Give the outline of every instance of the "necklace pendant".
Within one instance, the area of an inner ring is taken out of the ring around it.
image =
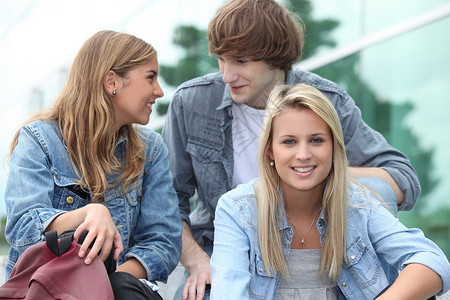
[[[301,241],[302,244],[306,243],[305,242],[304,238],[302,238]]]

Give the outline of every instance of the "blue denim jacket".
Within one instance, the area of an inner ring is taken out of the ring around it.
[[[222,73],[215,73],[196,78],[181,85],[175,93],[168,112],[163,132],[163,138],[168,147],[170,167],[174,177],[174,184],[179,200],[182,219],[190,223],[192,232],[201,245],[206,240],[213,241],[213,221],[215,208],[219,197],[231,189],[233,172],[232,115],[232,99],[228,88],[222,79]],[[361,113],[351,97],[334,83],[324,79],[314,74],[297,69],[292,69],[287,76],[287,84],[308,83],[323,92],[335,106],[341,121],[350,166],[363,166],[384,168],[391,175],[405,194],[405,200],[398,209],[407,211],[413,207],[420,193],[420,187],[417,176],[407,157],[387,143],[383,136],[366,125],[361,118]],[[195,195],[195,210],[191,213],[189,199]]]
[[[84,206],[89,203],[90,195],[84,195],[76,181],[78,177],[71,163],[65,146],[56,124],[48,121],[35,121],[23,127],[20,132],[18,143],[10,159],[10,172],[7,183],[5,196],[8,220],[5,235],[11,246],[6,271],[7,279],[19,256],[30,246],[44,240],[43,232],[58,215]],[[177,198],[173,188],[167,157],[168,151],[159,134],[148,129],[138,128],[146,147],[146,159],[143,173],[137,182],[125,193],[119,185],[108,188],[105,194],[105,203],[116,226],[123,225],[119,230],[123,242],[124,250],[119,259],[119,264],[132,257],[141,262],[147,272],[147,279],[165,282],[168,276],[178,263],[181,253],[181,224]],[[124,159],[127,141],[125,133],[119,138],[115,150],[115,155],[120,160]],[[111,177],[107,181],[112,183],[115,178]]]
[[[450,265],[444,253],[418,229],[409,229],[404,226],[375,198],[368,198],[360,187],[353,184],[349,186],[349,203],[347,225],[346,247],[348,263],[344,263],[337,283],[341,291],[347,299],[373,299],[389,284],[377,255],[381,256],[389,263],[401,271],[409,263],[420,263],[427,266],[440,275],[443,281],[443,289],[440,294],[445,293],[450,287]],[[211,299],[274,299],[281,281],[281,277],[269,274],[266,270],[262,261],[258,235],[258,218],[254,187],[256,178],[249,183],[241,185],[221,197],[217,205],[215,219],[215,236],[213,252],[211,259],[212,274]],[[285,255],[289,256],[293,232],[285,216],[279,227]],[[327,223],[322,212],[316,224],[322,243],[327,229]]]

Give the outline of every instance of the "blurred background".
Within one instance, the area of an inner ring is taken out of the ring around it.
[[[390,143],[407,155],[418,173],[423,192],[413,210],[399,213],[400,218],[407,226],[420,228],[450,256],[450,178],[449,174],[450,164],[450,95],[450,0],[319,0],[278,0],[303,19],[306,27],[306,41],[303,56],[298,66],[336,82],[348,91],[362,111],[363,119],[372,127],[383,134]],[[0,0],[0,11],[0,154],[3,163],[0,172],[0,214],[1,220],[0,255],[6,255],[8,247],[3,234],[6,217],[4,191],[8,169],[3,159],[8,153],[12,136],[19,126],[35,112],[51,105],[65,80],[72,61],[83,42],[97,31],[107,29],[133,34],[150,43],[157,49],[161,74],[160,81],[166,96],[157,102],[157,112],[153,113],[148,127],[161,131],[167,106],[176,87],[185,80],[218,70],[216,58],[208,56],[205,32],[209,21],[223,0],[126,0],[24,0],[12,1]]]

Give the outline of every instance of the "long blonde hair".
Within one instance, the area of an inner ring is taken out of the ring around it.
[[[120,134],[126,134],[128,138],[125,160],[123,166],[114,155],[115,144],[118,138],[115,125],[116,115],[113,99],[104,88],[104,76],[111,70],[124,79],[131,69],[156,57],[156,51],[151,45],[136,37],[128,34],[111,31],[100,31],[88,39],[83,45],[76,56],[69,73],[68,78],[53,106],[49,109],[38,113],[24,124],[37,120],[47,120],[57,122],[71,161],[77,174],[80,178],[77,182],[92,195],[91,202],[102,202],[104,194],[108,186],[107,176],[119,171],[121,172],[115,184],[122,183],[124,188],[128,187],[142,174],[145,150],[137,129],[129,123],[120,129]],[[19,130],[15,135],[11,144],[9,158],[18,142]]]
[[[324,217],[327,222],[327,229],[321,250],[319,273],[336,281],[340,273],[342,264],[346,260],[345,243],[346,239],[347,191],[348,181],[346,153],[342,130],[338,115],[332,103],[319,90],[304,84],[299,84],[294,86],[280,85],[273,90],[268,100],[266,111],[259,143],[260,150],[258,163],[260,175],[256,188],[256,196],[258,211],[259,226],[258,230],[260,247],[263,261],[266,268],[271,273],[280,274],[284,277],[288,277],[288,270],[282,246],[278,224],[283,223],[284,213],[284,207],[280,190],[280,178],[275,169],[271,167],[268,152],[272,143],[272,123],[274,118],[282,114],[287,108],[304,109],[309,109],[315,113],[329,125],[333,138],[333,162],[331,170],[326,180],[327,183],[323,194],[322,203]]]

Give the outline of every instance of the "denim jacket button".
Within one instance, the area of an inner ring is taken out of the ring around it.
[[[72,205],[74,201],[73,197],[69,196],[66,198],[66,203],[70,205],[71,203]]]
[[[260,267],[258,268],[259,272],[262,272],[263,271],[262,267]]]
[[[353,260],[357,259],[356,258],[356,257],[353,253],[353,256],[352,254],[350,258]]]
[[[72,204],[73,202],[73,198],[74,197],[70,196],[66,198],[66,203],[68,204]]]
[[[346,287],[347,285],[344,281],[342,284],[343,287]]]
[[[68,204],[72,204],[73,202],[73,198],[74,197],[70,196],[66,198],[66,203]]]

